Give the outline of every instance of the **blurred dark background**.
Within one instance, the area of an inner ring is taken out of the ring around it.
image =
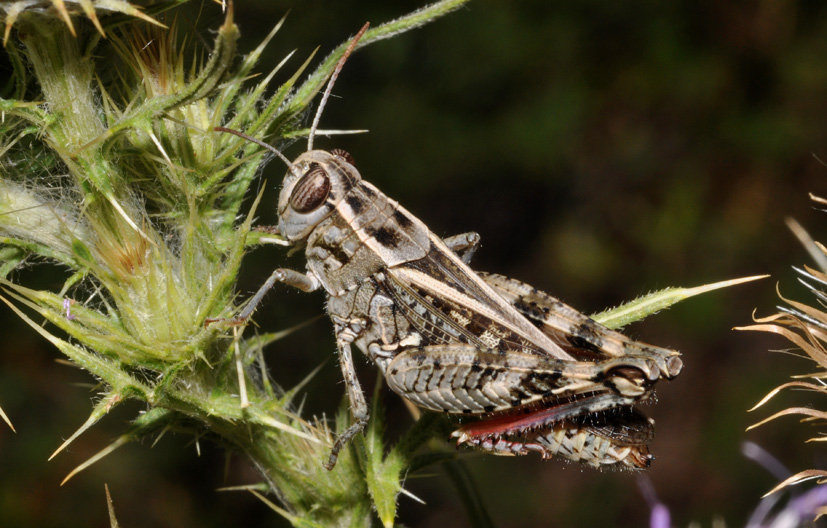
[[[789,267],[808,263],[808,256],[783,224],[788,215],[797,218],[815,238],[827,242],[827,215],[813,208],[807,193],[827,195],[827,66],[827,4],[815,1],[690,1],[474,2],[432,25],[359,51],[346,65],[322,119],[322,128],[371,130],[365,135],[318,139],[318,148],[342,147],[352,153],[363,176],[406,206],[442,237],[475,229],[484,241],[473,265],[527,281],[590,314],[662,287],[695,285],[768,272],[772,279],[697,297],[625,330],[635,338],[683,351],[685,368],[679,379],[658,388],[659,403],[645,408],[657,421],[653,466],[646,473],[677,526],[723,519],[730,526],[741,526],[776,479],[739,453],[743,440],[757,442],[794,471],[827,465],[820,445],[802,443],[820,430],[790,417],[747,433],[744,428],[786,405],[823,404],[809,395],[790,394],[749,415],[746,410],[792,374],[816,370],[806,361],[767,350],[788,347],[779,337],[730,330],[750,322],[752,311],[769,316],[777,303],[776,280],[785,296],[808,300]],[[68,471],[114,440],[139,408],[122,409],[105,418],[49,464],[45,458],[84,421],[90,409],[89,376],[55,362],[59,354],[6,310],[0,311],[7,338],[0,379],[0,404],[17,427],[16,435],[0,426],[0,525],[108,526],[102,485],[108,482],[122,526],[283,526],[277,516],[248,494],[215,492],[217,487],[258,481],[243,460],[204,440],[199,457],[190,437],[168,435],[156,444],[127,445],[58,488]],[[634,474],[596,471],[539,457],[503,458],[462,453],[497,526],[645,526],[649,513]],[[243,53],[252,49],[289,8],[290,17],[269,48],[259,71],[266,72],[291,50],[299,50],[289,64],[295,69],[317,44],[323,57],[367,21],[377,25],[424,5],[418,2],[297,2],[260,0],[235,3]],[[308,413],[333,412],[343,392],[330,323],[325,318],[295,335],[268,355],[275,381],[290,388],[322,361],[326,365],[307,390]],[[467,524],[456,492],[437,467],[408,481],[409,489],[428,503],[423,506],[401,496],[403,523],[416,528]],[[282,329],[320,314],[324,298],[281,289],[255,317],[262,329]],[[250,256],[242,290],[255,291],[274,261],[301,268],[301,258],[285,259],[283,250],[265,248]],[[411,423],[397,396],[385,392],[391,436]],[[269,204],[274,204],[284,167],[276,162],[265,171]],[[218,7],[205,2],[198,27],[215,28],[222,22]],[[371,385],[376,371],[363,361],[362,382]],[[293,158],[305,147],[301,141],[285,151]],[[38,286],[60,289],[58,280]]]

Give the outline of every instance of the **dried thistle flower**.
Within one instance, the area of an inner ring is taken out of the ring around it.
[[[799,274],[799,281],[814,295],[813,305],[784,298],[779,291],[778,296],[785,304],[778,308],[778,313],[767,317],[754,319],[756,324],[738,329],[773,333],[783,336],[817,364],[819,371],[793,376],[793,381],[785,383],[774,389],[750,410],[756,410],[785,389],[794,388],[811,391],[817,394],[827,394],[827,317],[827,292],[827,247],[813,240],[795,220],[788,220],[788,225],[804,245],[820,269],[807,266],[793,269]],[[827,419],[827,411],[806,407],[792,407],[783,410],[751,426],[748,430],[789,415],[803,416],[802,422],[819,424]],[[811,469],[800,472],[785,479],[766,495],[774,493],[788,486],[813,479],[819,479],[819,485],[827,481],[827,471]],[[823,443],[827,438],[823,433],[806,441]],[[811,195],[811,199],[820,204],[827,204],[824,199]],[[827,511],[826,500],[817,514],[821,515]],[[822,497],[824,493],[821,489],[815,496]]]

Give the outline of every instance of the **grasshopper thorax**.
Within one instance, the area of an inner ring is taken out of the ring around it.
[[[340,149],[330,152],[322,150],[313,150],[304,153],[296,159],[285,177],[279,199],[278,209],[279,217],[279,231],[288,241],[293,242],[307,238],[314,228],[329,216],[345,196],[362,179],[353,165],[351,156]]]

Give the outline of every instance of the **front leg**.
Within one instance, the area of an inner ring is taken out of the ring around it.
[[[229,319],[217,318],[209,318],[205,320],[205,326],[217,322],[227,322],[235,326],[245,324],[263,298],[274,285],[277,282],[292,286],[305,292],[311,292],[316,290],[321,287],[320,281],[311,273],[302,273],[294,270],[279,268],[274,271],[271,275],[248,302],[242,311],[234,317]]]
[[[326,469],[332,470],[336,463],[340,452],[354,436],[363,431],[368,422],[369,410],[355,370],[350,345],[357,335],[351,325],[341,325],[337,322],[336,326],[337,344],[340,364],[350,404],[350,409],[355,422],[346,429],[336,440],[331,450],[328,461],[324,465]]]

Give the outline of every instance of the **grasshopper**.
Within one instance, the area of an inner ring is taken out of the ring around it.
[[[556,455],[597,467],[644,468],[653,460],[647,446],[653,435],[653,421],[633,406],[649,397],[657,380],[677,377],[682,367],[678,352],[637,342],[609,329],[536,288],[504,276],[473,271],[468,262],[479,244],[479,235],[471,233],[440,239],[419,219],[360,176],[350,155],[341,150],[313,150],[313,137],[326,101],[344,62],[367,26],[352,41],[332,74],[310,129],[307,151],[291,162],[275,151],[289,166],[278,200],[278,232],[288,244],[304,246],[307,270],[276,269],[235,320],[245,321],[268,289],[278,282],[309,292],[322,288],[327,294],[327,311],[334,326],[340,364],[354,423],[337,438],[325,467],[332,470],[341,449],[368,424],[369,409],[355,372],[352,346],[359,348],[380,370],[392,390],[416,405],[432,411],[462,415],[467,422],[452,433],[458,443],[498,455],[520,455],[537,451],[544,459]],[[245,137],[274,150],[270,146],[230,129],[216,129]]]

